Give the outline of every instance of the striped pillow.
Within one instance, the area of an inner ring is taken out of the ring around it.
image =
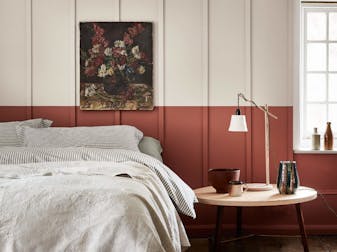
[[[36,129],[28,127],[22,127],[24,138],[24,146],[31,147],[87,147],[98,148],[121,149],[139,151],[138,145],[143,136],[143,133],[135,127],[126,125],[117,125],[113,126],[102,126],[80,127],[60,127],[42,128]]]
[[[42,128],[49,127],[52,123],[52,121],[44,119],[39,118],[37,119],[33,119],[29,120],[21,121],[6,122],[0,123],[0,146],[22,146],[22,138],[20,138],[20,134],[18,134],[17,129],[18,126],[24,126],[36,128]]]

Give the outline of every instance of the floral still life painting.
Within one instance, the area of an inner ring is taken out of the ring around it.
[[[153,110],[153,78],[152,23],[148,22],[80,22],[80,108],[83,110]]]

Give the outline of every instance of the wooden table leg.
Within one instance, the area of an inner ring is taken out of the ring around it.
[[[217,210],[216,225],[215,235],[214,238],[212,251],[220,251],[221,236],[222,226],[224,211],[224,206],[217,206]]]
[[[296,204],[295,204],[297,215],[298,222],[301,236],[302,243],[304,251],[307,252],[309,251],[307,239],[307,235],[305,230],[304,223],[303,213],[302,212],[301,205],[302,204],[298,203]]]
[[[242,207],[237,207],[236,219],[237,223],[236,222],[237,227],[236,230],[236,236],[239,237],[242,235]]]

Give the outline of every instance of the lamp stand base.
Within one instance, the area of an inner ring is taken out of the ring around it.
[[[272,188],[274,187],[270,184],[260,183],[249,183],[245,184],[247,185],[247,190],[250,191],[266,191],[274,189]]]

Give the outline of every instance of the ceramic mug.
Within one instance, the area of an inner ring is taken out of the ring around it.
[[[243,181],[235,180],[231,180],[233,181],[229,181],[229,196],[234,197],[238,197],[242,195],[242,193],[248,189],[246,185]]]

